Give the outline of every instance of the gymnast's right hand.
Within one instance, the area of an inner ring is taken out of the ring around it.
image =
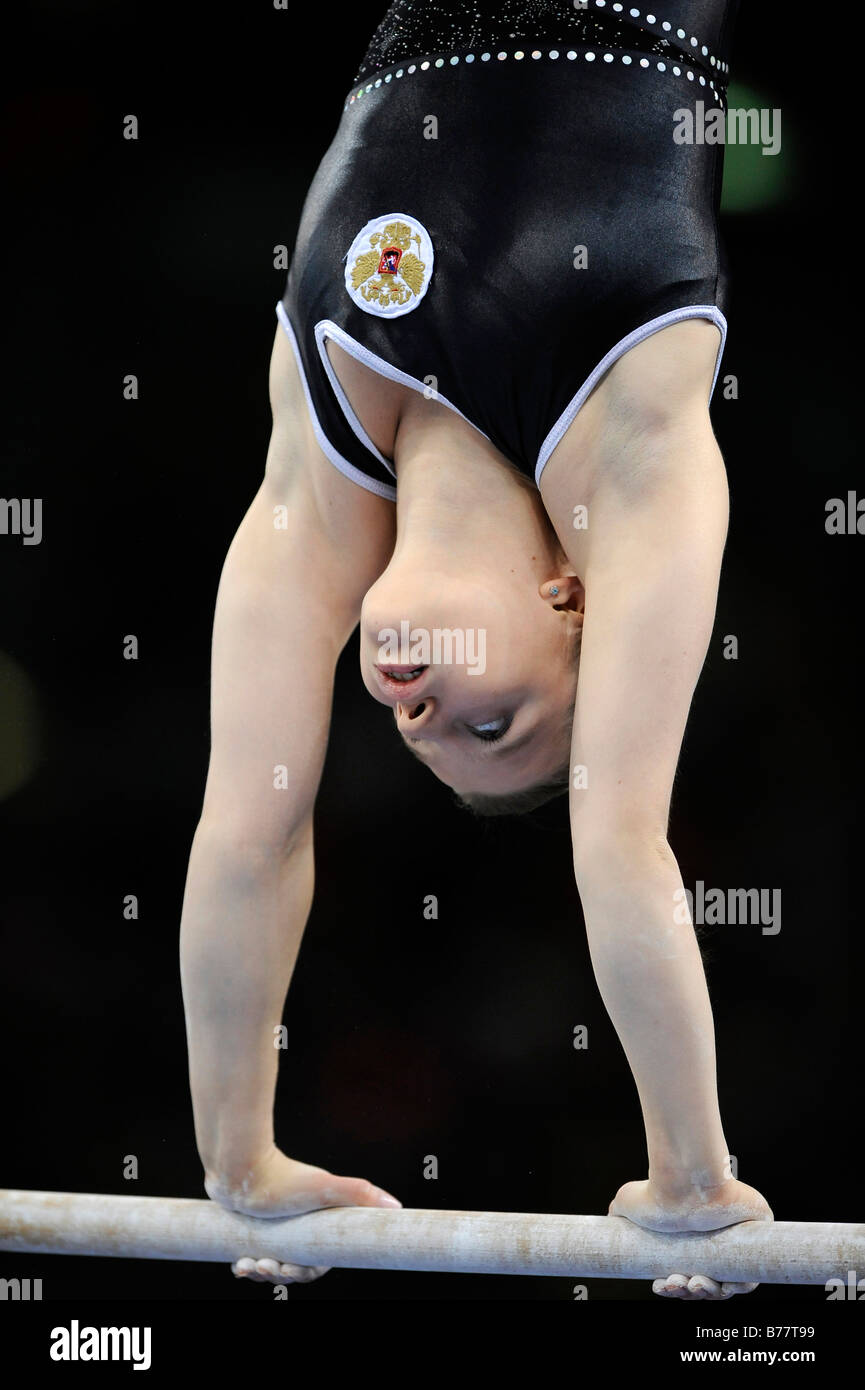
[[[340,1206],[372,1206],[398,1208],[403,1205],[395,1197],[364,1179],[338,1176],[324,1169],[292,1159],[274,1147],[267,1155],[249,1165],[245,1176],[239,1178],[237,1169],[230,1179],[214,1172],[206,1171],[204,1184],[208,1197],[230,1210],[254,1217],[288,1217],[327,1207]],[[279,1284],[310,1282],[328,1271],[328,1267],[309,1267],[256,1258],[251,1255],[240,1258],[230,1266],[235,1277]]]

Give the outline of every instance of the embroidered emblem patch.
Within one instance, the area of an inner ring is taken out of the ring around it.
[[[434,254],[431,239],[422,224],[407,215],[395,213],[371,219],[354,239],[346,257],[345,286],[353,301],[364,311],[381,316],[394,317],[407,313],[416,308],[428,288],[433,269]]]

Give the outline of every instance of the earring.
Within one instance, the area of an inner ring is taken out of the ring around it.
[[[549,592],[551,596],[557,596],[559,591],[557,586],[551,584]]]

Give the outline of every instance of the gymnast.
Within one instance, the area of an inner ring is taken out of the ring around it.
[[[729,273],[717,226],[723,147],[674,141],[676,110],[724,105],[735,0],[658,0],[658,11],[592,0],[588,4],[394,0],[373,37],[303,209],[270,361],[272,433],[263,480],[231,544],[219,584],[212,642],[211,759],[190,858],[181,925],[181,966],[196,1139],[209,1198],[242,1213],[269,1218],[335,1205],[401,1206],[365,1178],[340,1176],[282,1153],[274,1143],[273,1108],[278,1058],[274,1040],[313,895],[313,809],[326,753],[336,661],[359,623],[361,678],[372,698],[389,707],[404,745],[476,815],[521,813],[568,792],[573,861],[597,984],[634,1076],[646,1131],[649,1176],[618,1188],[608,1211],[655,1232],[703,1231],[774,1216],[761,1194],[733,1177],[719,1111],[713,1018],[694,927],[680,918],[682,878],[667,836],[672,786],[690,706],[712,633],[728,518],[728,479],[708,415],[724,345]],[[685,1270],[659,1273],[652,1290],[666,1297],[719,1299],[755,1288]],[[306,1281],[326,1272],[253,1258],[234,1263],[234,1275],[275,1282]],[[468,664],[466,641],[483,633],[484,663]],[[433,657],[419,637],[445,633]]]

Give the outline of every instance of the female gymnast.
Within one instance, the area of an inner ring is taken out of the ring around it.
[[[325,755],[336,660],[359,622],[362,682],[387,707],[406,746],[478,814],[524,811],[568,789],[574,865],[598,987],[634,1074],[646,1130],[649,1177],[620,1187],[608,1211],[654,1231],[700,1231],[773,1216],[763,1196],[732,1177],[718,1105],[713,1017],[693,925],[681,920],[682,880],[667,834],[672,784],[691,702],[712,632],[728,516],[727,476],[708,414],[726,334],[727,268],[717,229],[723,146],[682,138],[682,113],[724,108],[734,0],[658,0],[658,10],[594,0],[586,4],[394,0],[374,35],[304,206],[269,368],[273,428],[263,481],[229,549],[217,596],[212,653],[212,752],[182,908],[181,963],[196,1136],[208,1196],[233,1210],[268,1218],[334,1205],[401,1206],[365,1179],[339,1176],[281,1153],[273,1141],[278,1027],[313,893],[313,809]],[[654,1292],[680,1298],[723,1298],[752,1289],[684,1270],[657,1278]],[[309,1279],[325,1272],[256,1259],[235,1263],[234,1274],[278,1282]]]

